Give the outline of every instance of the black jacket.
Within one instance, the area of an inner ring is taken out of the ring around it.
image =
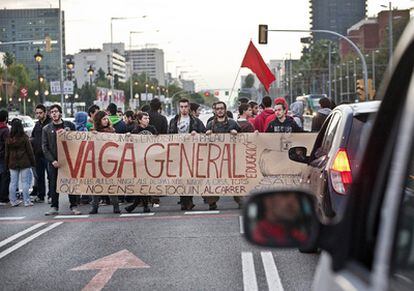
[[[7,125],[6,126],[5,123],[0,126],[0,161],[3,162],[5,157],[5,143],[7,138],[8,138],[10,131]]]
[[[33,150],[28,138],[25,133],[24,135],[20,137],[10,138],[10,137],[6,140],[5,149],[5,159],[6,167],[10,169],[24,169],[36,166],[35,165],[35,160]]]
[[[50,162],[57,160],[57,138],[55,128],[53,122],[51,122],[43,128],[42,133],[42,148],[45,158]],[[63,121],[63,126],[64,130],[68,130],[75,131],[76,129],[75,125],[71,122],[67,121]]]
[[[198,133],[205,133],[206,129],[204,125],[201,120],[197,118],[190,115],[190,118],[189,133],[193,132],[191,131],[195,131]],[[178,130],[177,125],[180,115],[176,115],[173,119],[171,119],[169,126],[168,133],[178,133]]]
[[[42,131],[45,126],[50,123],[51,119],[48,115],[43,123],[39,121],[36,122],[32,132],[30,140],[32,145],[33,151],[36,157],[36,158],[40,158],[44,157],[44,155],[42,149]]]
[[[270,122],[266,130],[266,132],[280,132],[284,133],[284,132],[288,133],[293,132],[302,132],[302,130],[297,124],[295,120],[290,116],[286,116],[286,118],[283,123],[279,121],[279,120],[276,116],[274,120]]]
[[[158,111],[151,110],[148,112],[150,120],[149,123],[150,125],[154,126],[159,134],[166,134],[168,130],[168,123],[167,118],[158,112]]]

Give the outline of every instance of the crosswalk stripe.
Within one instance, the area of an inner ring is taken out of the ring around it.
[[[38,223],[14,235],[0,242],[0,247],[2,247],[7,244],[28,233],[46,224],[47,223]]]
[[[184,212],[185,215],[189,215],[204,214],[218,214],[221,212],[219,211],[188,211]]]
[[[19,217],[0,217],[0,221],[5,220],[3,221],[12,220],[21,220],[25,218],[25,216],[21,216]]]
[[[262,261],[264,266],[266,278],[268,285],[269,291],[282,291],[284,290],[281,282],[279,274],[277,270],[276,265],[274,261],[273,254],[270,252],[261,252]]]
[[[56,222],[46,228],[43,229],[37,232],[23,240],[8,248],[2,252],[0,254],[0,259],[1,259],[14,251],[25,245],[36,238],[45,233],[62,224],[64,222]]]
[[[83,218],[87,218],[90,216],[88,215],[58,215],[53,217],[55,218],[53,219],[72,219]]]
[[[243,234],[244,234],[243,218],[242,216],[241,216],[239,216],[240,233]]]
[[[156,214],[153,212],[150,213],[137,213],[125,214],[121,214],[120,217],[132,217],[147,216],[152,216]]]
[[[242,252],[241,257],[242,255],[242,260],[243,282],[243,286],[245,291],[257,291],[258,289],[257,281],[256,276],[253,258],[253,254],[250,252]]]

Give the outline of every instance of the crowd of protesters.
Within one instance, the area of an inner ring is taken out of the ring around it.
[[[33,202],[51,204],[51,210],[44,215],[55,215],[59,213],[59,194],[56,189],[59,164],[57,156],[57,146],[56,135],[60,130],[103,132],[126,134],[147,134],[151,135],[166,134],[203,134],[222,133],[237,134],[241,132],[303,132],[304,104],[300,101],[293,102],[289,108],[285,98],[277,98],[273,101],[269,96],[265,96],[260,104],[246,98],[239,99],[237,119],[233,119],[233,113],[227,110],[226,102],[219,101],[213,104],[213,114],[205,124],[199,119],[201,108],[199,104],[191,103],[186,99],[181,99],[178,103],[178,114],[171,119],[169,123],[163,114],[161,101],[156,98],[136,112],[129,110],[123,113],[111,102],[104,111],[96,105],[90,106],[87,112],[76,112],[73,123],[62,119],[62,107],[56,104],[47,109],[43,104],[36,105],[35,112],[37,121],[30,137],[25,134],[21,120],[15,118],[9,123],[7,110],[0,110],[0,205],[18,206],[22,204],[27,207],[34,206]],[[77,206],[81,204],[91,204],[90,214],[96,214],[101,204],[113,205],[113,213],[121,213],[120,204],[131,202],[124,211],[131,212],[141,205],[144,212],[151,212],[150,206],[159,207],[160,197],[140,196],[86,196],[68,195],[72,214],[76,215],[81,214]],[[328,98],[322,98],[320,102],[321,108],[317,114],[312,129],[318,131],[333,106]],[[192,210],[195,206],[192,196],[180,196],[181,210]],[[218,209],[217,203],[220,197],[204,197],[204,202],[209,205],[209,210]],[[235,202],[242,208],[242,197],[234,196]],[[22,192],[19,199],[19,177]],[[34,190],[29,194],[30,186]],[[48,187],[44,184],[47,179]]]

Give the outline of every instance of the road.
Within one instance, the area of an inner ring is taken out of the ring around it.
[[[104,285],[107,290],[309,290],[318,258],[317,255],[302,254],[293,249],[272,251],[255,247],[246,242],[242,236],[241,220],[240,213],[232,198],[222,198],[218,203],[219,211],[215,212],[204,211],[208,208],[199,197],[195,198],[196,208],[190,213],[180,211],[175,197],[162,197],[160,208],[153,208],[154,212],[146,216],[125,217],[126,211],[121,214],[113,214],[111,206],[101,206],[98,215],[88,215],[89,205],[81,206],[82,216],[70,216],[67,198],[63,196],[60,209],[63,216],[49,217],[43,215],[49,208],[48,203],[38,204],[31,208],[0,206],[0,290],[100,290]],[[81,270],[71,270],[109,255],[114,255],[105,261],[112,267],[120,264],[126,268],[102,270],[102,260]],[[129,258],[135,262],[129,268],[122,264]]]

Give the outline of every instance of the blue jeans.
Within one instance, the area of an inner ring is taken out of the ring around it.
[[[19,180],[19,176],[21,173],[21,182],[23,189],[23,196],[24,204],[29,204],[30,202],[29,189],[31,185],[32,181],[32,172],[31,168],[27,168],[23,169],[10,169],[10,176],[9,195],[10,203],[15,204],[17,200],[16,193],[16,189],[18,188]]]

